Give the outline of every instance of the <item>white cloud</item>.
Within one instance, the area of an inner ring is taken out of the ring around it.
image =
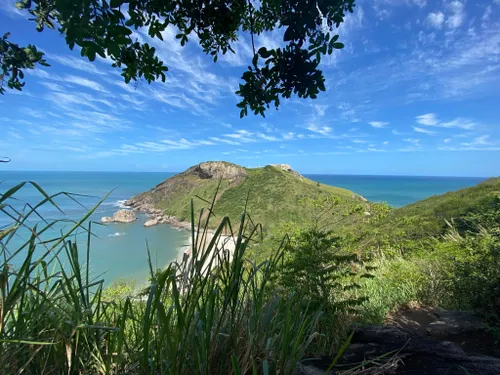
[[[465,10],[465,4],[458,0],[453,0],[447,4],[447,8],[450,13],[446,18],[445,25],[450,29],[455,29],[461,26],[464,21],[466,17]]]
[[[451,138],[447,138],[442,141],[445,143],[449,143],[451,140]]]
[[[462,118],[457,118],[453,120],[444,122],[440,121],[434,113],[430,113],[422,115],[416,117],[417,123],[426,126],[431,126],[445,128],[456,128],[465,129],[469,130],[475,128],[477,124],[470,120]]]
[[[19,17],[25,17],[26,14],[25,14],[21,11],[15,6],[15,2],[8,0],[0,0],[0,10],[2,10],[8,16],[12,18]]]
[[[490,142],[487,140],[491,137],[488,135],[482,135],[484,136],[479,136],[475,138],[470,142],[464,143],[461,144],[464,146],[487,146],[492,145],[494,144]]]
[[[10,131],[7,132],[7,133],[10,137],[15,138],[19,140],[21,140],[25,138],[22,135],[15,131],[10,130]]]
[[[262,133],[258,133],[257,136],[262,139],[268,141],[276,141],[280,140],[280,139],[274,136],[272,136]]]
[[[418,123],[422,125],[431,126],[437,126],[438,122],[438,121],[435,114],[433,113],[429,113],[427,114],[421,115],[416,117]]]
[[[428,14],[426,19],[425,20],[425,21],[428,25],[437,29],[439,29],[443,26],[444,20],[444,13],[442,12],[432,12]]]
[[[240,142],[244,142],[246,143],[251,142],[255,142],[256,140],[253,133],[246,130],[238,130],[234,133],[226,134],[224,134],[224,137],[229,137],[227,138],[235,139]]]
[[[420,145],[420,139],[412,138],[406,138],[402,140],[405,142],[411,143],[417,146]]]
[[[41,119],[46,117],[44,113],[40,111],[27,107],[24,107],[20,109],[21,112],[26,115],[29,116],[36,118]]]
[[[328,136],[331,134],[332,130],[332,128],[327,126],[320,126],[316,124],[312,123],[307,126],[306,129],[314,133],[320,134],[324,136]]]
[[[284,45],[283,39],[284,29],[276,29],[270,32],[264,32],[257,36],[255,41],[257,51],[261,47],[265,47],[268,49],[276,49]]]
[[[62,65],[68,66],[68,67],[79,70],[94,74],[103,75],[106,74],[99,70],[94,64],[84,60],[83,58],[78,58],[71,56],[62,56],[50,54],[46,54],[46,58],[49,63],[54,62],[54,61]]]
[[[72,75],[68,75],[64,77],[64,81],[70,83],[76,84],[93,90],[105,93],[109,92],[102,86],[102,85],[96,82],[89,79]]]
[[[231,66],[248,66],[251,62],[251,60],[254,55],[251,45],[247,41],[244,35],[241,35],[238,41],[232,43],[231,45],[235,52],[234,54],[229,50],[226,54],[219,57],[219,61],[227,64]]]
[[[277,130],[274,126],[270,125],[267,123],[261,123],[260,125],[267,133],[276,132]]]
[[[436,135],[437,133],[436,131],[432,131],[424,128],[416,127],[414,126],[413,128],[415,132],[421,133],[429,135]]]
[[[499,147],[500,142],[490,141],[490,135],[483,135],[474,138],[470,142],[466,142],[462,143],[458,146],[449,147],[449,146],[444,147],[440,147],[439,150],[450,151],[500,151],[500,145]]]
[[[487,21],[489,20],[492,13],[492,8],[491,6],[487,6],[485,9],[485,11],[481,17],[482,21]]]
[[[445,18],[445,14],[439,11],[440,12],[433,12],[429,13],[426,19],[426,23],[432,27],[439,29],[441,28],[444,22]]]
[[[466,119],[458,118],[448,122],[441,122],[439,126],[446,128],[456,128],[465,129],[469,130],[475,128],[477,124],[476,123]]]
[[[386,9],[381,9],[383,10],[376,11],[376,18],[380,20],[384,20],[389,18],[390,16],[390,12]]]
[[[375,128],[385,128],[390,123],[386,122],[377,121],[373,121],[368,123]]]
[[[329,105],[315,104],[314,103],[314,108],[318,117],[322,117],[325,115],[326,111],[329,107]]]
[[[427,0],[410,0],[410,2],[417,6],[421,8],[425,7],[427,3]]]
[[[232,145],[240,145],[241,143],[234,141],[222,138],[214,137],[209,137],[211,140],[225,144]]]

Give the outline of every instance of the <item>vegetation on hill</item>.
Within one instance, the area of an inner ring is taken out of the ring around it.
[[[473,230],[477,223],[480,216],[482,224],[493,225],[500,223],[500,178],[491,178],[475,186],[431,197],[392,211],[385,220],[381,221],[377,226],[378,229],[391,235],[399,234],[403,229],[407,238],[414,240],[432,236],[443,235],[449,227],[447,223],[453,221],[454,226],[460,231]]]
[[[500,178],[491,178],[475,186],[429,198],[389,212],[385,218],[371,223],[364,222],[358,228],[355,235],[345,237],[345,247],[359,250],[365,259],[373,259],[373,263],[377,268],[374,278],[365,282],[364,287],[367,293],[366,319],[382,321],[389,310],[407,302],[414,301],[449,308],[476,311],[495,326],[500,325]]]
[[[271,230],[275,224],[282,222],[311,222],[318,213],[317,203],[320,201],[322,205],[328,204],[335,207],[330,216],[331,222],[337,222],[355,212],[370,211],[370,204],[366,202],[358,195],[350,191],[314,182],[292,171],[288,171],[272,165],[261,168],[247,169],[227,162],[207,162],[190,168],[186,171],[170,178],[150,191],[140,194],[126,203],[140,209],[161,209],[165,215],[174,216],[181,221],[190,220],[190,202],[193,197],[201,198],[195,201],[195,212],[199,211],[212,197],[217,196],[213,212],[228,216],[233,222],[237,222],[245,208],[253,222],[261,224],[266,231]],[[200,165],[205,168],[210,172],[200,172]],[[227,169],[226,175],[216,174]],[[218,220],[214,219],[212,225],[218,225]]]

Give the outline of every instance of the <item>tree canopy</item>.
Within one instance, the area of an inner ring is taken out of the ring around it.
[[[162,33],[170,24],[176,28],[178,42],[183,46],[195,35],[204,52],[212,57],[215,63],[221,54],[234,53],[233,45],[238,39],[238,33],[249,33],[252,43],[253,57],[242,77],[237,94],[242,99],[238,104],[241,117],[247,115],[249,110],[262,115],[272,106],[279,107],[281,98],[289,98],[293,95],[303,98],[316,98],[320,91],[325,91],[325,78],[319,67],[321,57],[343,47],[336,30],[344,20],[347,12],[353,12],[354,0],[203,0],[21,0],[15,6],[30,13],[38,31],[43,31],[46,27],[57,30],[64,35],[69,48],[80,47],[81,55],[93,61],[99,56],[113,60],[112,66],[120,68],[126,84],[133,80],[144,79],[149,83],[156,80],[165,81],[168,68],[160,59],[154,47],[140,41],[134,37],[134,30],[143,29],[152,38],[163,40]],[[41,52],[31,45],[23,48],[9,41],[7,32],[0,41],[0,93],[5,93],[5,87],[21,90],[25,83],[23,69],[32,69],[37,64],[48,65]],[[255,48],[254,36],[274,29],[283,29],[283,44],[277,48]]]

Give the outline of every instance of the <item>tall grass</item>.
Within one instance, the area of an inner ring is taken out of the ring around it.
[[[324,311],[307,307],[293,291],[287,296],[277,296],[271,284],[272,274],[279,271],[283,255],[283,246],[277,249],[269,259],[257,264],[247,259],[245,254],[252,242],[258,239],[259,225],[254,225],[244,212],[236,228],[225,216],[212,234],[208,230],[215,199],[194,221],[194,208],[191,204],[191,219],[192,254],[172,263],[165,270],[154,270],[150,261],[150,283],[142,294],[122,299],[103,298],[103,280],[93,279],[89,272],[91,259],[92,223],[87,220],[97,207],[92,208],[80,221],[70,223],[69,227],[53,238],[42,239],[59,221],[46,221],[37,213],[42,204],[58,208],[56,201],[57,195],[49,196],[38,185],[31,183],[42,194],[40,203],[19,212],[9,204],[24,184],[20,184],[0,196],[0,209],[13,223],[0,231],[1,261],[0,278],[0,374],[28,373],[51,374],[223,374],[292,373],[298,361],[307,354],[324,351],[329,332],[320,332],[318,322]],[[86,251],[80,251],[70,235],[83,230],[88,234]],[[21,232],[30,234],[22,246],[11,249],[11,239]],[[227,242],[234,241],[234,253],[230,257]],[[225,240],[220,236],[230,234]],[[70,194],[60,193],[74,199]]]

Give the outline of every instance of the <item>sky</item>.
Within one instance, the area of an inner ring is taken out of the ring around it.
[[[169,69],[166,83],[125,84],[120,74],[105,58],[92,63],[81,57],[78,50],[71,51],[57,31],[36,32],[34,23],[15,8],[13,0],[0,0],[0,33],[11,32],[10,40],[21,45],[31,43],[44,51],[51,67],[26,72],[26,85],[21,94],[10,90],[0,98],[0,156],[9,156],[12,161],[1,166],[2,170],[167,171],[177,172],[205,160],[225,160],[249,167],[256,167],[274,163],[287,163],[301,173],[335,174],[456,176],[498,176],[500,170],[500,0],[358,0],[354,13],[347,16],[338,33],[346,48],[322,59],[321,67],[326,77],[326,90],[315,100],[294,98],[283,102],[279,110],[269,109],[264,117],[252,115],[240,120],[235,92],[242,74],[251,61],[252,51],[248,35],[241,35],[235,46],[236,54],[222,55],[217,63],[204,54],[194,37],[183,48],[175,38],[176,30],[170,26],[163,33],[164,41],[150,40],[141,29],[133,36],[154,46]],[[256,37],[256,47],[282,45],[282,32],[278,30]]]

